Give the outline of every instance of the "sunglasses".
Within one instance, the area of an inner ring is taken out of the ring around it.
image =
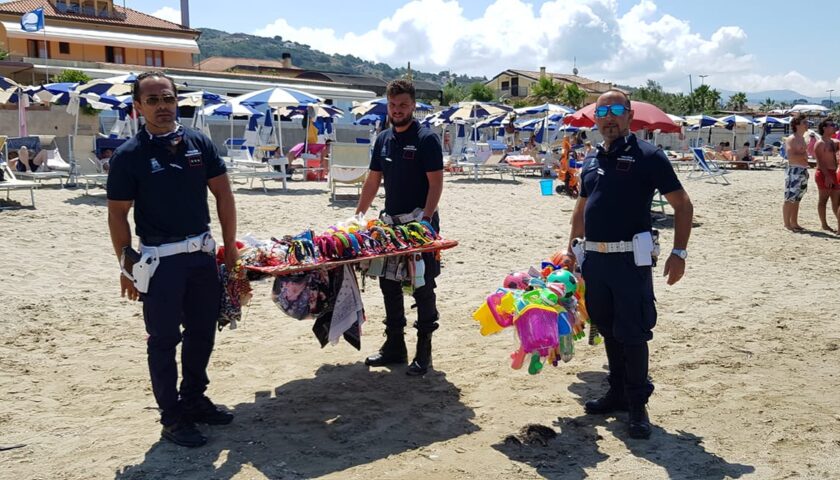
[[[144,100],[144,103],[149,106],[154,106],[158,105],[161,101],[167,105],[172,105],[177,103],[177,97],[170,95],[166,95],[161,97],[156,96],[152,96],[148,97]]]
[[[626,106],[622,104],[614,104],[609,106],[605,105],[599,106],[595,108],[595,116],[598,118],[604,118],[610,113],[614,116],[618,117],[624,115],[627,110]]]

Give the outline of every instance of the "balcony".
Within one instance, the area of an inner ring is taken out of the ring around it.
[[[80,3],[74,3],[70,1],[62,0],[57,0],[55,3],[55,7],[58,12],[67,14],[88,16],[93,17],[124,20],[127,16],[123,13],[119,13],[115,11],[109,12],[108,7],[100,8],[98,12],[93,5],[84,5]]]

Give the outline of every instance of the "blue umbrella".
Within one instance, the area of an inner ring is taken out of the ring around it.
[[[81,85],[76,88],[76,92],[80,94],[86,94],[109,95],[116,96],[130,94],[137,77],[133,72],[128,74],[101,79],[96,79]]]
[[[378,122],[384,122],[385,117],[381,115],[375,114],[368,114],[361,117],[354,121],[354,124],[359,125],[374,125]]]
[[[703,127],[712,126],[719,123],[719,119],[710,116],[704,115],[694,115],[690,116],[686,116],[685,119],[686,123],[690,125],[695,126]]]
[[[351,109],[352,114],[363,115],[374,114],[383,116],[387,115],[387,98],[379,98],[358,104]],[[429,111],[433,110],[433,106],[420,102],[416,102],[416,106],[415,111]]]
[[[298,90],[288,88],[276,87],[270,88],[245,94],[236,98],[238,102],[245,105],[258,107],[267,105],[273,108],[305,106],[322,102],[320,98]]]

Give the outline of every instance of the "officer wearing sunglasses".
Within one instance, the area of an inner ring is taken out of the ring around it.
[[[649,255],[646,262],[638,260],[634,238],[652,230],[650,210],[655,189],[662,193],[675,211],[673,249],[665,262],[664,273],[670,286],[683,276],[687,254],[686,249],[692,224],[693,206],[663,151],[631,134],[630,127],[634,113],[627,95],[620,90],[610,90],[598,98],[594,112],[594,119],[604,142],[587,155],[581,172],[580,195],[573,213],[570,239],[585,237],[585,255],[578,259],[586,285],[586,302],[590,317],[604,337],[609,369],[609,389],[603,397],[585,402],[585,411],[590,414],[608,414],[618,411],[629,411],[629,435],[633,438],[648,438],[652,432],[646,406],[654,388],[648,377],[648,345],[656,319],[652,272]]]
[[[209,382],[206,371],[213,347],[220,306],[221,288],[212,239],[209,234],[210,218],[207,197],[208,189],[215,196],[224,244],[235,245],[236,210],[224,162],[210,139],[198,131],[185,129],[176,122],[177,90],[173,80],[160,72],[147,72],[138,76],[133,91],[134,108],[145,118],[145,124],[136,135],[117,149],[111,158],[107,187],[109,230],[117,258],[132,256],[132,234],[127,215],[133,207],[136,235],[140,237],[140,252],[154,252],[154,272],[148,274],[146,283],[135,283],[137,273],[121,259],[120,263],[125,272],[120,278],[122,296],[143,301],[143,315],[147,334],[147,353],[153,393],[161,412],[162,437],[182,446],[195,447],[205,444],[207,440],[194,423],[225,424],[232,422],[233,415],[216,407],[204,394]],[[224,262],[232,270],[238,259],[237,249],[225,249]],[[182,382],[179,389],[176,348],[181,343]]]

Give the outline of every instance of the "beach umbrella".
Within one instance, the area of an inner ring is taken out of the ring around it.
[[[478,128],[494,127],[498,127],[502,126],[503,122],[507,117],[509,113],[507,111],[502,113],[486,118],[476,123],[475,127]]]
[[[705,127],[712,126],[716,125],[720,123],[717,118],[706,115],[692,115],[684,117],[685,121],[688,125],[694,126]]]
[[[379,98],[377,99],[355,103],[351,109],[351,113],[362,116],[372,114],[384,116],[387,115],[387,98]],[[433,110],[433,106],[420,102],[416,102],[416,106],[415,111],[429,111]]]
[[[755,124],[764,124],[768,123],[773,124],[780,124],[782,125],[790,123],[790,117],[784,118],[780,118],[769,116],[762,116],[764,117],[759,117],[755,119]]]
[[[273,108],[290,107],[295,107],[321,103],[323,99],[295,89],[279,87],[274,87],[245,94],[235,98],[240,104],[256,107],[269,106]]]
[[[234,117],[250,117],[255,116],[259,117],[264,115],[250,106],[242,105],[235,101],[230,101],[227,103],[214,105],[207,107],[202,110],[202,115],[207,116],[217,116],[228,117],[230,121],[230,138],[233,138],[233,123]]]
[[[512,107],[506,105],[475,101],[470,101],[466,102],[461,102],[444,110],[439,114],[439,118],[450,121],[459,120],[476,120],[512,111]]]
[[[685,118],[677,115],[667,114],[667,115],[675,124],[680,125],[687,123]]]
[[[673,123],[666,113],[657,107],[648,103],[636,101],[631,101],[631,108],[634,112],[634,116],[630,126],[630,131],[647,130],[659,130],[665,133],[676,133],[680,132],[681,128]],[[595,102],[562,119],[566,124],[578,127],[590,127],[594,126],[594,120]]]
[[[516,130],[523,131],[534,131],[537,129],[542,128],[542,123],[544,122],[544,118],[538,118],[532,119],[519,121],[514,123]],[[549,129],[554,130],[557,128],[556,123],[548,121]]]
[[[204,91],[196,91],[194,92],[178,93],[178,106],[189,106],[203,109],[206,106],[225,103],[227,101],[226,97],[212,92]]]
[[[806,105],[796,105],[785,112],[789,114],[794,113],[805,114],[809,114],[813,115],[824,114],[830,110],[826,107],[821,105],[811,104]]]
[[[383,122],[385,117],[380,115],[374,114],[368,114],[361,117],[354,121],[354,124],[359,125],[374,125],[378,122]]]
[[[520,115],[529,115],[549,113],[550,114],[560,114],[564,115],[573,113],[576,111],[569,107],[557,104],[546,103],[541,105],[524,107],[515,109],[514,112]]]
[[[95,79],[78,86],[75,91],[80,94],[88,94],[118,96],[132,94],[133,85],[136,81],[137,76],[133,73],[100,79]]]
[[[750,118],[735,114],[727,116],[718,118],[718,122],[728,125],[749,125],[756,124],[754,120]]]
[[[323,119],[342,118],[344,111],[340,108],[336,106],[325,104],[318,104],[314,106],[315,118]],[[308,106],[300,106],[296,107],[282,107],[277,109],[277,113],[285,119],[301,118],[305,113]]]

